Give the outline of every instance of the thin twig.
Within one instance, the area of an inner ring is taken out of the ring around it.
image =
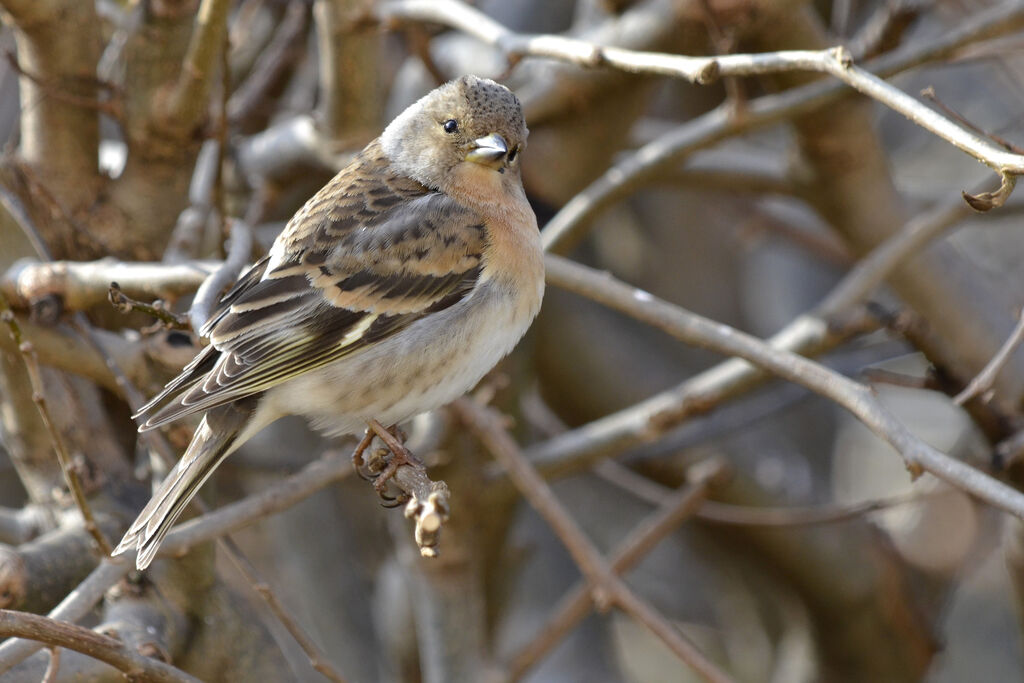
[[[60,648],[56,647],[49,647],[49,661],[42,680],[41,683],[56,683],[58,673],[60,665]]]
[[[331,451],[306,466],[298,472],[276,483],[262,491],[184,522],[172,529],[158,551],[158,557],[174,557],[179,556],[195,545],[235,531],[260,519],[277,513],[300,502],[322,489],[351,475],[353,471],[350,455],[339,451]]]
[[[694,153],[729,137],[785,120],[825,105],[849,93],[845,86],[838,82],[818,81],[780,94],[763,96],[750,101],[743,117],[732,117],[727,107],[720,107],[687,122],[621,159],[563,206],[543,228],[542,240],[547,250],[565,254],[585,235],[586,229],[603,209],[624,197],[648,177]],[[869,62],[865,67],[881,76],[887,77],[931,61],[947,57],[967,44],[1016,30],[1024,23],[1024,5],[1009,2],[986,12],[980,12],[944,36],[930,41],[921,41]]]
[[[737,505],[713,500],[702,500],[693,517],[702,521],[720,525],[755,527],[794,527],[829,524],[860,518],[871,513],[905,505],[919,503],[931,498],[950,493],[949,489],[921,493],[910,492],[885,498],[844,505],[798,506],[777,507],[767,506]],[[592,470],[606,481],[653,505],[666,505],[674,494],[672,489],[645,477],[613,460],[605,460]]]
[[[659,508],[635,527],[609,555],[610,570],[619,575],[627,573],[664,538],[684,521],[695,514],[698,506],[702,505],[710,487],[722,474],[724,468],[715,462],[696,469],[693,482],[673,492],[668,492],[659,503]],[[533,638],[509,658],[506,668],[509,680],[518,680],[558,644],[592,609],[591,596],[585,585],[576,585],[566,593]]]
[[[55,607],[47,615],[50,619],[69,622],[75,622],[87,615],[104,596],[108,590],[124,577],[134,565],[127,562],[115,562],[105,559]],[[0,676],[39,650],[43,646],[37,641],[15,638],[0,643]]]
[[[244,266],[248,263],[252,250],[253,239],[251,227],[242,220],[235,219],[231,220],[231,242],[227,257],[221,265],[203,281],[196,292],[189,314],[193,329],[198,332],[208,319],[223,290],[236,281]]]
[[[914,435],[885,408],[868,388],[808,359],[771,346],[763,341],[724,324],[706,319],[606,275],[559,257],[549,255],[545,262],[549,283],[580,294],[660,329],[685,342],[748,361],[777,376],[805,387],[839,404],[900,453],[912,475],[926,471],[989,504],[1024,519],[1024,495],[990,476],[933,448]]]
[[[167,125],[192,127],[201,120],[207,109],[207,98],[220,53],[224,47],[223,35],[227,30],[227,20],[231,4],[230,0],[201,0],[190,40],[178,79],[168,94],[167,106],[162,108],[160,115]]]
[[[381,11],[386,18],[438,22],[460,30],[500,49],[513,59],[528,56],[553,58],[582,66],[609,66],[634,73],[667,75],[700,84],[712,83],[720,77],[760,75],[784,72],[807,71],[829,74],[864,94],[900,113],[919,126],[942,138],[986,164],[1001,176],[1024,174],[1024,155],[1009,153],[925,106],[910,96],[866,70],[854,65],[852,55],[843,47],[817,51],[783,51],[759,54],[735,54],[712,57],[693,57],[606,47],[562,36],[517,34],[458,0],[401,0],[383,6]]]
[[[38,615],[10,610],[0,610],[0,636],[5,637],[11,636],[35,640],[50,646],[63,647],[89,656],[113,666],[130,678],[158,683],[201,683],[198,679],[162,661],[141,655],[121,641],[80,626]]]
[[[83,519],[84,526],[96,542],[103,555],[108,555],[112,548],[97,523],[84,493],[78,470],[68,452],[62,436],[52,419],[45,398],[45,389],[38,361],[31,342],[23,341],[20,328],[4,296],[0,293],[0,318],[7,326],[21,353],[33,392],[32,398],[49,433],[66,482]]]
[[[134,299],[124,294],[117,282],[111,282],[108,291],[108,299],[113,307],[122,313],[130,313],[136,310],[155,318],[166,327],[172,329],[186,330],[191,329],[186,317],[178,315],[168,309],[162,300],[158,300],[148,303]]]
[[[997,352],[978,375],[958,394],[953,399],[958,405],[962,405],[973,398],[989,392],[998,374],[1024,340],[1024,307],[1018,314],[1018,321],[1011,334]]]
[[[125,262],[111,259],[84,262],[62,261],[38,262],[22,259],[0,276],[0,290],[16,308],[29,308],[35,302],[51,296],[59,297],[63,310],[84,310],[108,301],[110,283],[115,280],[124,294],[137,299],[151,299],[174,300],[184,295],[193,293],[219,264],[219,262],[198,260],[175,264]]]
[[[307,656],[312,667],[329,680],[339,683],[346,683],[347,679],[337,671],[317,644],[279,599],[268,583],[260,575],[257,569],[244,555],[234,542],[229,538],[223,538],[224,541],[232,551],[228,555],[236,569],[240,572],[248,583],[263,599],[272,613],[292,636]]]
[[[702,654],[693,644],[636,595],[610,568],[596,548],[561,505],[548,485],[524,457],[515,443],[504,429],[500,418],[488,408],[469,399],[460,399],[452,404],[454,411],[493,455],[507,470],[526,500],[541,514],[567,548],[588,581],[590,598],[599,609],[606,605],[615,604],[639,620],[664,642],[675,654],[705,680],[720,682],[732,680]]]

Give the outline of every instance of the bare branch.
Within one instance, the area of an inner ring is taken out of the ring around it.
[[[610,554],[609,563],[611,570],[620,575],[627,573],[664,538],[688,518],[692,516],[703,503],[709,489],[724,473],[724,468],[719,464],[709,462],[707,466],[695,468],[694,477],[690,484],[674,492],[666,491],[655,512],[638,524],[618,545]],[[577,585],[568,591],[533,638],[511,657],[506,667],[510,680],[518,680],[548,653],[590,612],[592,605],[591,595],[584,585]]]
[[[926,471],[991,505],[1024,519],[1024,495],[984,473],[944,454],[917,438],[882,405],[868,388],[805,358],[779,349],[729,326],[703,318],[591,269],[550,254],[546,261],[547,276],[550,283],[585,296],[656,327],[685,342],[725,354],[740,357],[784,379],[794,382],[834,401],[849,411],[902,455],[912,476]]]
[[[57,261],[42,263],[24,259],[14,264],[0,279],[0,291],[18,308],[28,308],[49,297],[58,297],[63,310],[84,310],[107,301],[111,282],[116,281],[121,291],[129,296],[140,299],[160,299],[173,301],[182,296],[194,292],[217,266],[218,262],[196,261],[174,265],[124,262],[110,259],[88,262]]]
[[[190,128],[201,122],[208,109],[208,97],[221,52],[225,45],[224,37],[227,30],[227,19],[231,4],[230,0],[202,0],[178,80],[168,94],[167,111],[159,113],[167,123],[176,127],[184,125]]]
[[[201,683],[198,679],[164,662],[138,654],[116,639],[79,626],[37,615],[9,610],[0,610],[0,636],[11,636],[32,639],[51,646],[62,647],[88,655],[104,662],[132,677],[139,677],[149,681],[168,683]]]
[[[973,398],[988,392],[991,388],[999,372],[1009,360],[1011,356],[1024,340],[1024,308],[1018,315],[1018,322],[1013,331],[1004,344],[980,373],[958,394],[954,398],[955,403],[962,405]]]
[[[77,467],[72,461],[59,430],[55,426],[45,399],[45,390],[37,358],[32,343],[22,339],[21,330],[4,296],[0,295],[0,317],[7,325],[13,338],[19,349],[32,386],[32,398],[49,433],[68,487],[81,514],[86,528],[93,537],[104,556],[108,554],[112,548],[96,521],[83,490]]]
[[[301,501],[322,489],[350,475],[353,471],[350,455],[346,453],[332,451],[311,463],[295,474],[256,494],[180,524],[171,530],[160,548],[158,556],[167,557],[179,556],[195,545],[235,531],[259,519],[279,512]]]
[[[620,160],[570,201],[544,226],[542,237],[546,250],[564,254],[580,239],[594,217],[606,207],[625,196],[649,176],[668,164],[677,162],[696,151],[710,146],[725,138],[768,125],[820,107],[849,93],[844,86],[834,82],[816,82],[776,95],[764,96],[750,101],[742,118],[733,118],[727,108],[721,107],[689,121]],[[1007,3],[1002,6],[977,15],[943,37],[932,41],[922,41],[870,62],[856,73],[868,80],[891,76],[930,61],[945,58],[966,44],[1017,30],[1024,22],[1024,8],[1015,3]],[[997,149],[999,161],[1007,160],[1006,152]],[[841,64],[834,64],[837,72],[844,70]],[[748,57],[733,54],[730,59]],[[878,74],[868,79],[869,71]],[[978,138],[969,133],[967,138]],[[1010,155],[1018,162],[1017,155]]]
[[[212,273],[205,279],[196,292],[189,314],[193,329],[198,332],[208,319],[211,312],[225,289],[235,282],[242,270],[249,261],[252,251],[253,238],[251,229],[248,224],[234,218],[231,229],[231,243],[226,260]]]
[[[882,103],[988,165],[1002,177],[1024,173],[1024,156],[1003,150],[931,109],[868,71],[854,65],[852,56],[845,48],[839,47],[821,51],[788,51],[760,54],[738,54],[701,58],[600,46],[563,36],[545,35],[532,36],[516,34],[474,9],[457,0],[403,0],[383,6],[385,16],[438,22],[454,27],[501,49],[513,60],[526,56],[550,57],[584,66],[610,66],[629,72],[672,76],[700,84],[711,83],[720,77],[759,75],[802,70],[830,74],[862,93]]]
[[[599,609],[614,603],[639,620],[657,636],[682,660],[705,680],[721,682],[732,680],[702,654],[694,645],[643,601],[610,569],[598,551],[559,502],[550,488],[528,461],[502,426],[500,418],[489,409],[469,399],[459,399],[451,405],[459,417],[507,470],[524,497],[546,520],[569,551],[587,579],[590,598]]]
[[[878,511],[921,502],[933,497],[950,494],[950,488],[924,493],[910,493],[845,505],[796,506],[776,507],[757,505],[738,505],[712,500],[702,500],[697,510],[693,514],[694,518],[715,524],[754,527],[786,527],[831,524],[857,518]],[[673,497],[673,490],[636,472],[614,460],[604,460],[592,470],[604,480],[653,505],[666,505]]]
[[[226,537],[224,540],[231,549],[229,557],[236,568],[264,601],[273,614],[292,636],[306,654],[313,668],[329,680],[339,683],[346,683],[346,679],[335,669],[321,649],[280,600],[270,586],[260,575],[257,569],[241,552],[233,541]]]
[[[89,576],[64,598],[47,616],[51,619],[70,622],[76,622],[90,612],[110,588],[127,574],[132,565],[126,562],[117,563],[104,559]],[[36,641],[13,638],[0,643],[0,675],[17,665],[25,659],[41,649],[42,645]]]

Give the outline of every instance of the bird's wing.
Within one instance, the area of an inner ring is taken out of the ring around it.
[[[471,294],[479,280],[487,232],[478,215],[444,195],[384,173],[369,173],[357,163],[318,193],[290,222],[267,258],[255,265],[224,298],[202,330],[212,341],[160,394],[138,412],[143,429],[151,429],[193,413],[261,392],[286,380],[339,359],[398,332],[415,321],[449,307]]]

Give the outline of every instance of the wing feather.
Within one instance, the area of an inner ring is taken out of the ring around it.
[[[299,211],[279,237],[269,255],[246,273],[223,299],[202,331],[212,342],[159,395],[139,412],[143,429],[151,429],[183,417],[257,393],[296,376],[352,354],[470,296],[479,280],[487,232],[478,215],[446,196],[391,173],[377,145],[371,143],[354,165],[339,174]]]

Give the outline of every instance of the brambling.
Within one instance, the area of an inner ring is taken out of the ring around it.
[[[439,87],[409,107],[292,217],[265,257],[239,278],[199,332],[211,341],[163,390],[137,413],[143,432],[196,413],[205,414],[187,449],[115,549],[115,555],[137,547],[137,568],[147,568],[172,524],[220,462],[254,434],[284,415],[301,414],[326,435],[355,434],[373,418],[388,426],[450,402],[474,386],[522,338],[540,308],[545,284],[538,226],[522,187],[519,163],[528,133],[519,101],[509,89],[490,80],[467,76]]]

